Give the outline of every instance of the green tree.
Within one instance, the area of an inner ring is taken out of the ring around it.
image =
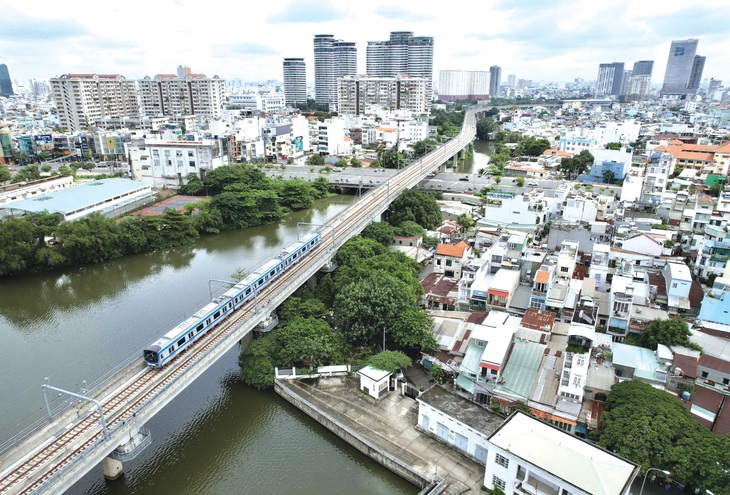
[[[193,172],[187,174],[185,182],[187,183],[181,188],[180,193],[186,195],[191,195],[195,196],[203,193],[205,187],[198,174]]]
[[[324,157],[320,155],[316,154],[309,156],[305,162],[309,165],[317,165],[319,166],[324,165],[325,161]]]
[[[208,188],[209,193],[213,195],[220,193],[235,184],[248,190],[260,190],[270,188],[271,181],[264,172],[253,166],[242,164],[234,164],[216,168],[207,173],[203,182]]]
[[[403,222],[409,220],[417,223],[426,229],[432,230],[437,228],[441,223],[443,219],[443,215],[437,203],[435,196],[414,189],[410,189],[403,192],[389,207],[389,215],[388,220],[391,225],[397,226]]]
[[[350,166],[354,168],[360,168],[363,166],[361,161],[360,160],[356,158],[352,158],[350,162]]]
[[[19,170],[13,177],[11,181],[15,183],[28,181],[28,182],[40,179],[40,168],[36,165],[27,165]]]
[[[496,184],[500,184],[502,180],[502,177],[500,176],[496,176],[495,178],[494,176],[494,181]]]
[[[288,298],[277,309],[277,313],[281,322],[286,323],[297,318],[322,318],[328,315],[329,311],[323,302],[307,292],[299,291]]]
[[[387,253],[388,249],[381,243],[371,238],[366,238],[359,235],[348,240],[345,244],[341,246],[337,253],[335,260],[340,267],[345,266],[352,266],[361,261],[375,256]]]
[[[404,312],[400,314],[391,331],[392,338],[396,345],[402,348],[419,348],[423,350],[437,350],[439,347],[431,331],[432,321],[424,309],[414,305],[407,308]]]
[[[283,206],[293,210],[298,210],[311,207],[314,201],[312,194],[312,188],[310,183],[299,179],[291,179],[293,180],[284,181],[279,194],[280,202]]]
[[[476,135],[477,139],[487,141],[485,140],[489,140],[489,135],[494,132],[496,132],[499,128],[498,124],[491,118],[484,118],[478,120],[476,126]]]
[[[611,170],[607,170],[607,169],[603,171],[602,176],[604,183],[611,184],[613,184],[615,179],[615,175],[613,171]]]
[[[525,183],[525,179],[521,177],[518,177],[515,182],[518,188],[519,187],[524,187]]]
[[[173,209],[168,208],[162,216],[159,225],[158,229],[163,239],[163,247],[169,247],[193,244],[199,239],[199,234],[195,227],[191,218]]]
[[[20,273],[27,269],[30,265],[35,256],[38,246],[36,230],[29,218],[12,218],[12,217],[0,222],[0,245],[3,247],[0,250],[0,276]]]
[[[124,253],[119,238],[115,220],[107,218],[97,212],[73,222],[64,222],[59,225],[57,231],[62,247],[61,253],[73,264],[78,265],[97,263],[119,257]]]
[[[402,369],[407,368],[412,365],[412,360],[407,355],[400,351],[390,351],[386,350],[367,358],[367,365],[373,368],[387,372],[392,373]]]
[[[460,214],[457,219],[457,224],[461,226],[464,232],[467,232],[476,226],[476,222],[473,218],[466,214]]]
[[[610,150],[620,150],[622,146],[620,142],[610,142],[605,145],[605,149]]]
[[[414,156],[418,157],[422,156],[435,149],[438,144],[435,140],[427,139],[415,142],[412,147]]]
[[[329,326],[324,320],[311,317],[307,318],[297,317],[287,323],[286,327],[278,331],[276,337],[278,350],[275,360],[278,365],[285,367],[305,366],[315,368],[319,366],[334,364],[339,360],[340,364],[345,359],[341,351],[342,347],[339,335],[333,332]]]
[[[689,338],[691,334],[688,324],[681,317],[677,317],[667,320],[656,319],[647,324],[641,332],[637,335],[631,334],[627,339],[627,343],[647,348],[655,351],[659,343],[667,346],[683,346],[693,348],[698,348],[697,345],[692,343]]]
[[[2,165],[0,165],[0,183],[4,183],[9,181],[13,178],[11,173],[6,166]]]
[[[346,159],[344,158],[339,158],[335,164],[333,164],[337,167],[343,168],[348,166],[348,163]]]
[[[390,247],[392,245],[394,236],[394,230],[392,226],[384,222],[371,222],[363,231],[361,234],[362,238],[371,239],[386,247]]]
[[[612,386],[607,402],[607,408],[601,417],[602,427],[593,434],[600,446],[627,458],[644,467],[650,466],[670,471],[673,478],[696,487],[708,489],[715,493],[730,493],[730,459],[728,437],[718,437],[698,423],[689,413],[683,404],[670,394],[637,380],[627,380]]]
[[[49,173],[52,169],[52,166],[49,164],[43,164],[41,167],[41,171],[45,173]]]
[[[81,167],[82,168],[87,171],[93,170],[96,166],[96,164],[91,162],[86,162],[82,164]]]
[[[241,377],[244,383],[259,389],[273,388],[275,377],[275,366],[273,356],[276,350],[276,340],[274,331],[261,338],[252,341],[245,350],[243,350],[239,358],[239,364],[241,368]]]
[[[405,237],[415,237],[419,236],[424,237],[426,236],[426,230],[414,221],[408,220],[401,222],[398,226],[394,228],[394,234]]]
[[[336,325],[343,335],[354,344],[373,344],[381,341],[384,334],[390,333],[397,324],[399,317],[407,311],[414,303],[411,297],[406,283],[390,274],[375,270],[364,277],[351,283],[343,288],[335,297],[335,302],[333,308],[333,315]]]
[[[334,192],[334,186],[329,182],[327,178],[323,177],[319,177],[311,182],[311,194],[316,198],[322,198],[326,197]]]

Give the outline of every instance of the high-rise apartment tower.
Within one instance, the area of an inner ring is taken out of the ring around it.
[[[357,51],[355,43],[335,39],[333,35],[314,35],[314,66],[315,88],[315,101],[319,104],[337,104],[337,79],[344,76],[357,74]]]
[[[433,53],[434,41],[433,37],[414,37],[412,32],[407,31],[390,32],[390,39],[386,41],[369,41],[366,50],[366,71],[368,75],[375,77],[394,77],[407,74],[412,77],[425,77],[428,82],[427,92],[430,105],[430,99],[433,89]]]
[[[306,90],[306,68],[304,58],[285,58],[283,62],[283,75],[285,99],[287,105],[306,102],[307,97]]]
[[[595,96],[606,96],[611,95],[618,96],[622,94],[624,83],[624,63],[615,62],[613,63],[608,63],[600,64],[596,83]]]
[[[489,91],[490,97],[494,98],[499,96],[501,79],[501,66],[491,66],[490,69],[490,80]]]

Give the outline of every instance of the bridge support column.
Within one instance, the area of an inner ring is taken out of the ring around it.
[[[116,459],[110,457],[106,457],[102,462],[102,466],[104,477],[108,480],[115,480],[124,474],[124,471],[122,462]]]
[[[316,272],[313,276],[308,279],[306,283],[309,290],[313,290],[316,288],[318,279],[317,274]]]

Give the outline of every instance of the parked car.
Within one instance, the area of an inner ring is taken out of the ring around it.
[[[470,179],[471,178],[467,175],[462,177],[461,177],[457,180],[464,181],[469,181]]]
[[[531,181],[533,182],[528,182],[527,185],[529,187],[539,187],[539,184],[537,182]]]

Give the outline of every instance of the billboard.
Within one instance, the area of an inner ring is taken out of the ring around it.
[[[303,150],[303,137],[301,136],[296,136],[294,140],[294,151],[297,152],[302,152]]]

